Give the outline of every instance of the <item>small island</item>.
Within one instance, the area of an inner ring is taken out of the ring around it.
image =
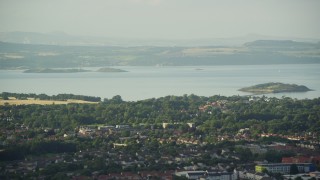
[[[38,68],[36,69],[30,69],[23,72],[26,73],[74,73],[85,72],[89,72],[89,70],[77,69],[58,69],[42,68]]]
[[[287,84],[276,82],[277,83],[272,82],[270,83],[268,83],[260,84],[252,86],[239,89],[239,91],[254,93],[259,94],[275,93],[290,92],[302,92],[313,91],[305,86],[293,84]]]
[[[121,69],[119,69],[106,67],[102,67],[104,68],[101,68],[96,71],[87,70],[83,69],[69,68],[71,69],[63,69],[45,68],[38,68],[25,70],[24,73],[73,73],[90,72],[100,72],[104,73],[121,72],[129,72]]]
[[[127,72],[127,71],[120,69],[105,67],[98,69],[97,72],[107,72],[105,73],[114,72]]]

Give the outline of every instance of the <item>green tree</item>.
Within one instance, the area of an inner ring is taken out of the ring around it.
[[[252,153],[249,149],[245,148],[247,149],[241,148],[236,148],[235,150],[236,152],[239,156],[240,157],[240,161],[244,162],[248,162],[252,160],[253,160],[253,155]]]

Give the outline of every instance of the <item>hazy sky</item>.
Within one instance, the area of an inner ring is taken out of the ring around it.
[[[251,33],[274,36],[285,37],[320,38],[320,0],[203,0],[0,0],[0,32],[15,31],[42,32],[48,32],[61,31],[69,34],[112,37],[137,38],[178,39],[211,38],[230,37],[244,36]]]

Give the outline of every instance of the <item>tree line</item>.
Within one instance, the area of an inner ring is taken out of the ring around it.
[[[250,128],[254,134],[265,133],[293,134],[302,132],[315,133],[320,132],[320,98],[299,100],[285,97],[279,99],[262,97],[258,100],[254,101],[249,101],[249,97],[243,96],[230,96],[232,97],[218,96],[207,97],[192,95],[186,95],[182,96],[169,96],[138,101],[127,102],[122,100],[121,96],[116,96],[110,99],[106,99],[97,104],[78,104],[56,105],[8,105],[0,107],[0,118],[4,119],[9,117],[13,120],[11,122],[1,121],[1,126],[4,127],[17,123],[23,124],[31,128],[38,128],[42,127],[55,128],[60,128],[64,130],[71,130],[81,125],[104,124],[108,125],[125,124],[135,125],[144,124],[148,125],[155,124],[159,124],[164,122],[171,123],[182,123],[193,122],[198,127],[197,130],[204,134],[228,133],[233,133],[243,128]],[[223,108],[209,104],[205,110],[200,110],[199,107],[218,101],[224,101]],[[74,95],[64,95],[62,99],[74,97]],[[55,99],[57,96],[45,96],[49,99]],[[39,97],[43,95],[35,95]]]
[[[62,94],[54,95],[50,96],[45,94],[39,94],[39,95],[32,93],[27,94],[21,93],[16,93],[4,92],[0,94],[0,97],[2,97],[2,99],[7,100],[10,98],[8,97],[14,97],[17,99],[21,100],[25,100],[29,98],[32,98],[42,100],[52,100],[65,101],[69,99],[81,100],[95,102],[100,102],[102,98],[98,97],[88,96],[81,95],[67,94]]]

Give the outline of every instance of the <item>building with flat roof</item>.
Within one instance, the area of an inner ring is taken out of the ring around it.
[[[296,164],[292,163],[272,163],[268,164],[259,164],[255,166],[255,171],[258,172],[264,172],[266,169],[268,172],[286,174],[290,174],[290,168],[292,165],[296,165],[298,169],[299,172],[302,173],[312,172],[316,170],[316,168],[314,164],[310,163],[300,163]]]
[[[177,172],[173,175],[180,177],[184,177],[188,179],[199,180],[197,179],[204,180],[236,180],[237,178],[236,174],[231,172],[219,172],[201,171],[180,171],[182,172]]]

